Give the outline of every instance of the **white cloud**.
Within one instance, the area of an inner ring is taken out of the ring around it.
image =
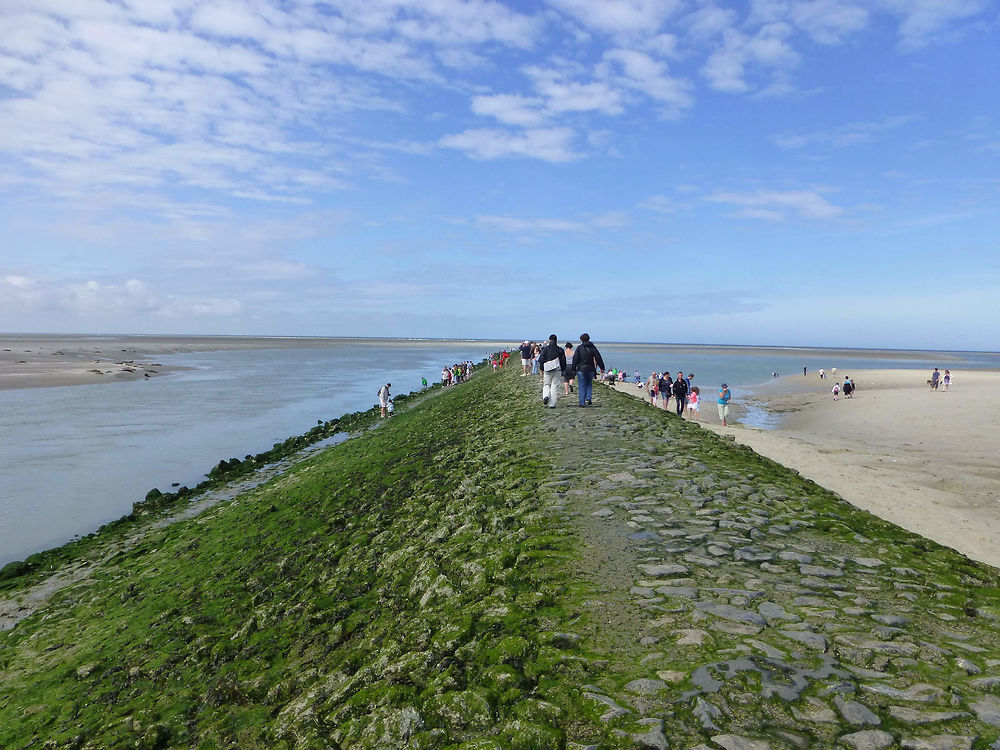
[[[437,44],[479,44],[495,42],[520,48],[530,47],[536,40],[541,31],[541,22],[538,18],[516,12],[499,2],[491,2],[487,0],[429,0],[418,3],[399,2],[395,0],[386,0],[378,4],[395,12],[393,27],[403,36],[419,42],[431,42]]]
[[[775,144],[785,148],[798,149],[813,145],[837,147],[845,147],[873,141],[881,133],[898,129],[915,120],[914,116],[897,116],[869,122],[856,122],[822,131],[800,134],[786,134],[774,137]]]
[[[616,48],[607,51],[595,69],[591,80],[585,80],[589,73],[581,66],[563,62],[552,67],[527,66],[522,70],[530,80],[536,96],[513,94],[480,95],[473,97],[471,107],[475,114],[491,117],[504,124],[526,128],[526,132],[518,135],[491,130],[476,130],[442,139],[442,145],[460,148],[483,158],[497,158],[507,155],[531,155],[551,161],[563,161],[578,156],[565,148],[551,149],[556,143],[566,146],[571,139],[569,126],[543,128],[569,115],[592,113],[614,116],[624,114],[627,104],[641,94],[664,106],[664,115],[673,116],[692,105],[693,101],[687,81],[669,75],[666,63],[644,52],[631,49]],[[546,134],[546,144],[539,150],[539,134]]]
[[[274,26],[254,8],[238,3],[217,1],[203,3],[196,5],[187,20],[194,32],[221,37],[254,39],[264,37],[274,30]]]
[[[539,218],[526,218],[501,215],[482,215],[475,217],[478,225],[512,233],[539,233],[558,232],[579,233],[588,232],[598,229],[618,228],[628,224],[628,216],[623,212],[609,212],[603,214],[588,216],[577,219]]]
[[[566,162],[578,159],[581,155],[573,151],[572,145],[575,135],[571,129],[558,127],[525,130],[519,133],[496,129],[473,129],[440,138],[439,146],[459,150],[476,159],[488,160],[507,157],[529,157],[551,162]]]
[[[752,26],[778,22],[791,24],[822,44],[839,44],[871,26],[875,14],[886,13],[898,19],[899,48],[905,51],[913,51],[950,36],[961,23],[974,17],[990,6],[989,0],[873,0],[867,3],[856,0],[753,0],[747,23]]]
[[[24,276],[13,274],[3,276],[2,280],[7,284],[16,288],[23,289],[31,286],[35,283],[33,279]]]
[[[627,49],[612,49],[604,54],[607,74],[616,84],[642,92],[654,100],[666,104],[672,113],[691,107],[694,99],[689,92],[689,84],[684,80],[672,77],[668,73],[667,64],[641,52]],[[621,74],[617,73],[615,69],[621,69]]]
[[[759,69],[772,74],[785,72],[798,64],[799,56],[788,42],[792,29],[786,24],[775,23],[764,26],[751,36],[735,29],[728,29],[723,34],[723,45],[711,54],[701,71],[713,89],[733,93],[749,92],[753,87],[747,80],[748,75]]]
[[[70,198],[113,186],[161,191],[180,185],[233,196],[283,201],[300,199],[306,190],[340,190],[347,185],[338,175],[350,170],[386,176],[369,154],[379,147],[374,139],[361,153],[345,140],[339,122],[355,111],[404,111],[409,92],[395,82],[421,81],[450,87],[448,67],[487,60],[479,51],[485,45],[527,49],[540,37],[543,20],[488,0],[435,0],[418,4],[395,0],[344,0],[330,7],[294,2],[279,5],[253,0],[149,0],[117,4],[94,0],[8,0],[0,17],[0,79],[12,93],[0,99],[0,156],[10,159],[5,182],[29,184]]]
[[[667,215],[677,212],[677,206],[675,202],[665,195],[653,195],[639,203],[639,207],[653,212]]]
[[[988,0],[879,0],[879,4],[900,17],[899,36],[899,48],[905,51],[915,51],[946,37],[953,31],[958,23],[974,17],[989,6]]]
[[[28,283],[10,283],[11,275],[3,279],[13,288],[0,297],[0,311],[9,316],[42,315],[60,314],[67,321],[76,319],[127,320],[149,316],[165,318],[216,317],[229,317],[239,315],[244,307],[237,299],[189,295],[175,295],[156,291],[145,281],[133,278],[113,282],[59,278],[35,279]]]
[[[475,96],[472,101],[472,109],[474,113],[484,116],[491,116],[503,124],[527,127],[536,127],[546,123],[549,114],[543,109],[544,101],[536,97],[528,97],[518,94],[500,94],[489,96]]]
[[[791,16],[793,23],[812,37],[817,42],[828,45],[839,44],[851,35],[868,27],[870,12],[861,4],[846,3],[841,0],[815,0],[812,2],[798,3],[793,6]]]
[[[609,115],[618,115],[625,111],[622,93],[603,81],[580,82],[570,79],[569,73],[557,69],[528,66],[523,71],[533,80],[533,87],[539,96],[545,99],[547,109],[554,113],[581,112],[599,112]]]
[[[810,36],[814,40],[822,44],[839,44],[852,34],[862,30],[868,26],[870,15],[867,4],[842,0],[753,0],[749,22],[757,26],[772,23],[790,23]]]
[[[642,34],[655,33],[670,16],[674,14],[681,4],[680,0],[601,0],[597,3],[590,0],[549,0],[550,4],[571,16],[587,27],[601,32],[615,34]]]
[[[720,192],[708,197],[709,201],[734,205],[741,207],[736,217],[780,221],[792,215],[809,220],[828,220],[836,218],[843,213],[843,209],[830,203],[817,192],[805,190],[795,191],[777,191],[760,190],[750,193]]]
[[[703,41],[722,35],[725,30],[735,27],[737,20],[737,15],[734,10],[720,8],[711,3],[707,3],[690,13],[682,19],[682,24],[688,29],[688,38],[695,41]]]

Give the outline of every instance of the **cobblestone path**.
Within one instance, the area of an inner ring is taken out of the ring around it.
[[[1000,747],[1000,626],[996,571],[857,510],[792,472],[681,419],[597,386],[594,408],[579,408],[576,395],[562,398],[556,409],[540,408],[540,425],[526,428],[551,454],[554,474],[543,489],[551,509],[579,535],[584,549],[577,576],[592,588],[577,622],[583,647],[607,660],[593,684],[580,686],[604,726],[627,747],[728,750],[823,747],[953,750]],[[526,398],[539,399],[536,380],[522,379]],[[600,747],[582,731],[569,747]]]

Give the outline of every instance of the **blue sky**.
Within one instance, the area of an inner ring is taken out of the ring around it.
[[[324,3],[254,0],[1,0],[0,22],[0,331],[482,337],[573,336],[586,329],[598,340],[913,348],[996,349],[1000,322],[1000,4],[994,0],[557,0],[501,3],[478,0],[353,0]]]

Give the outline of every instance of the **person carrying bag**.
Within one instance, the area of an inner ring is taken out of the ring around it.
[[[542,403],[550,408],[555,408],[558,396],[558,384],[562,381],[566,366],[566,360],[564,350],[558,345],[556,334],[551,334],[545,346],[541,351],[538,358],[543,375]]]

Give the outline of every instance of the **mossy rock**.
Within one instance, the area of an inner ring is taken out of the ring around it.
[[[492,708],[486,697],[481,691],[469,690],[450,692],[431,700],[427,707],[428,713],[433,716],[448,728],[452,730],[483,730],[491,728],[495,723],[495,716]]]
[[[500,731],[502,746],[507,750],[560,750],[564,747],[565,739],[564,733],[556,729],[519,720],[515,720],[503,726]]]
[[[13,561],[0,568],[0,580],[11,579],[28,574],[34,570],[34,566],[25,561]]]
[[[512,636],[501,639],[492,651],[490,655],[494,661],[517,666],[523,665],[532,649],[531,644],[524,638],[520,636]]]

